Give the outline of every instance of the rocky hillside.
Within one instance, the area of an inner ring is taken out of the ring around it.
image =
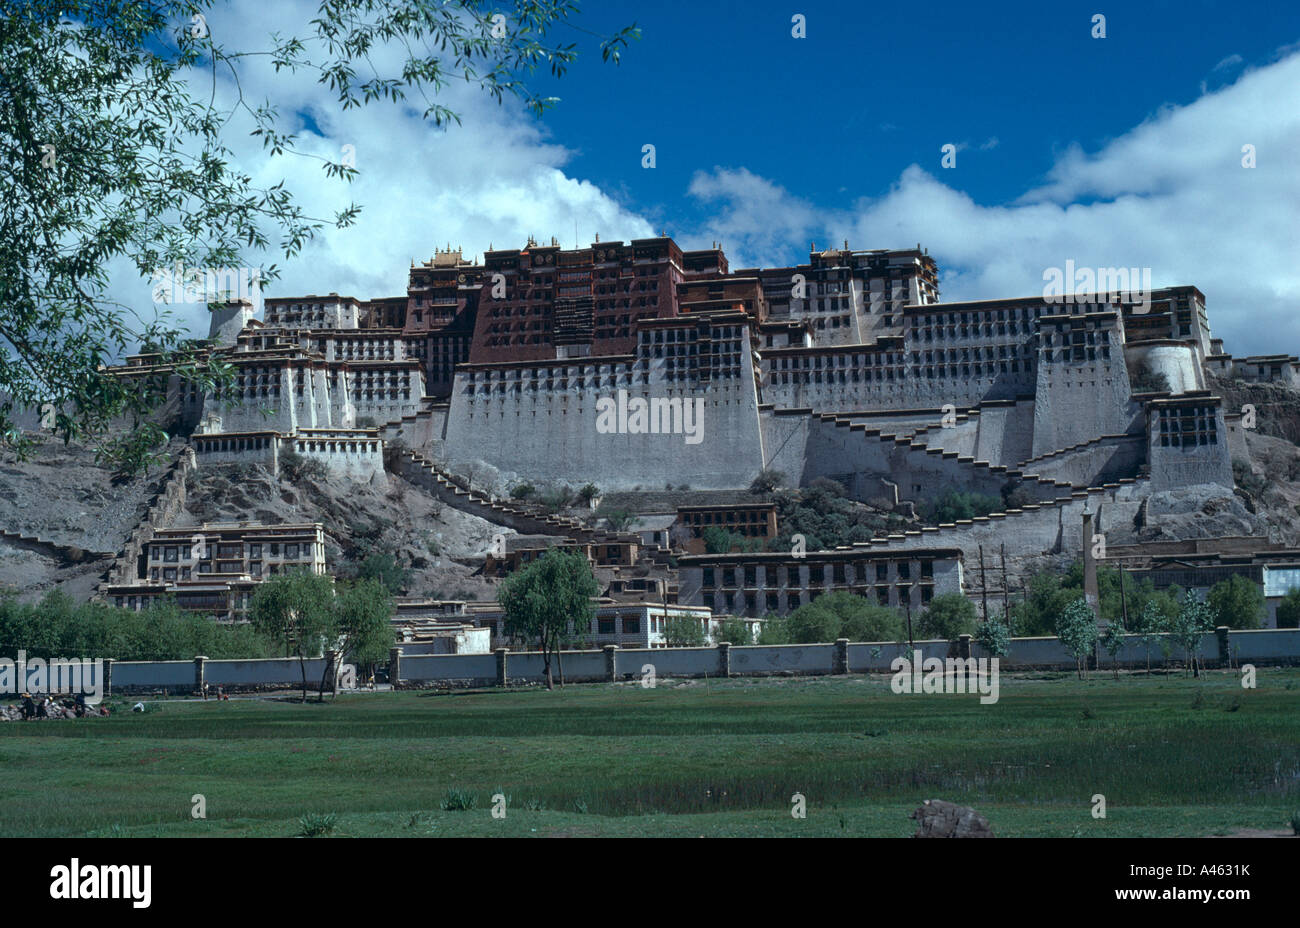
[[[343,577],[353,574],[365,557],[373,552],[393,554],[399,565],[410,570],[410,583],[405,595],[434,598],[492,599],[492,587],[475,575],[495,534],[514,534],[511,530],[450,508],[392,473],[373,485],[337,482],[307,473],[275,476],[258,465],[235,465],[203,468],[188,478],[186,512],[176,520],[177,527],[227,521],[292,522],[321,522],[327,535],[326,558],[330,571]]]

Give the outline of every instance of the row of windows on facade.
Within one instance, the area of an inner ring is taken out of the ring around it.
[[[348,454],[379,453],[379,441],[319,440],[297,439],[296,444],[296,450],[300,453],[343,453]]]
[[[857,565],[841,563],[807,565],[808,579],[806,585],[801,579],[801,566],[763,567],[764,583],[758,583],[759,565],[746,565],[742,567],[702,568],[702,587],[706,590],[717,586],[717,577],[721,577],[723,587],[737,587],[740,579],[746,588],[774,585],[796,587],[831,582],[835,584],[877,582],[888,581],[892,565],[898,580],[911,580],[913,573],[913,561],[880,561],[870,565]],[[916,572],[922,582],[932,581],[934,576],[934,561],[920,561]]]
[[[194,573],[192,567],[182,567],[178,568],[151,568],[149,572],[151,581],[162,582],[193,579]],[[227,564],[217,563],[215,571],[211,563],[201,562],[198,566],[197,575],[213,574],[232,575],[241,575],[245,573],[243,562],[238,561]],[[264,573],[264,565],[260,562],[250,562],[246,571],[249,576],[256,578],[262,577]],[[272,564],[265,568],[266,575],[276,575],[283,569],[302,565],[286,565]]]
[[[979,346],[972,348],[953,349],[921,352],[911,351],[912,365],[939,363],[954,363],[972,361],[982,361],[1004,360],[1020,356],[1026,358],[1031,357],[1032,351],[1029,345],[1020,346],[1019,352],[1016,345],[1001,345],[997,346]]]
[[[696,328],[692,327],[678,328],[657,328],[652,331],[641,331],[640,343],[644,344],[694,343],[698,337]],[[719,340],[739,340],[747,328],[736,326],[722,326],[712,329],[713,337]]]
[[[768,376],[769,384],[844,384],[851,383],[913,380],[920,376],[919,371],[891,368],[859,371],[773,373]],[[1019,361],[997,362],[996,370],[993,363],[972,365],[927,367],[924,374],[927,379],[949,379],[993,376],[997,374],[1021,374]],[[1024,374],[1030,373],[1030,366],[1026,361]]]
[[[547,392],[609,388],[613,389],[621,386],[648,385],[652,382],[648,372],[637,375],[626,374],[619,376],[610,375],[604,378],[577,378],[571,381],[565,378],[547,378],[541,381],[531,380],[526,382],[468,385],[462,393],[472,397],[476,395],[486,396],[494,394],[501,396],[526,392]],[[663,372],[663,379],[673,381],[713,377],[732,379],[741,377],[742,369],[737,363],[726,364],[715,358],[713,363],[700,365],[693,361],[688,365],[673,366],[671,361]]]
[[[592,622],[590,633],[603,636],[612,636],[621,633],[625,635],[641,635],[641,617],[636,615],[631,616],[611,617],[598,616]],[[667,619],[652,613],[647,616],[647,631],[652,634],[661,633],[666,629]],[[495,623],[494,631],[497,638],[502,639],[506,637],[504,621]]]
[[[183,555],[190,560],[211,561],[215,557],[219,559],[242,558],[262,558],[265,545],[266,557],[280,558],[282,546],[284,559],[295,560],[301,557],[311,559],[316,544],[310,543],[283,543],[241,542],[203,545],[155,545],[150,547],[150,560],[176,564]],[[323,549],[317,553],[323,554]]]
[[[1110,348],[1104,346],[1099,349],[1094,347],[1083,347],[1063,348],[1058,351],[1051,349],[1044,349],[1041,357],[1044,362],[1048,363],[1074,361],[1096,361],[1100,350],[1100,357],[1104,360],[1109,360],[1111,356]]]
[[[774,592],[759,593],[755,592],[738,593],[729,591],[712,594],[713,603],[721,603],[724,612],[731,613],[741,612],[749,616],[758,616],[760,596],[766,612],[777,613],[782,610],[782,594]],[[855,595],[867,598],[874,596],[878,605],[888,607],[892,605],[891,590],[896,594],[894,598],[898,603],[910,602],[914,597],[911,585],[903,584],[895,587],[887,586],[856,586],[847,589]],[[806,602],[813,602],[827,591],[814,589],[804,592],[788,592],[784,594],[785,612],[792,612]],[[926,606],[933,600],[934,592],[931,585],[920,585],[918,599],[921,606]]]
[[[249,605],[249,594],[243,591],[234,593],[212,592],[177,592],[176,597],[177,604],[182,608],[189,610],[212,610],[225,614],[231,612],[246,612]],[[153,595],[114,596],[114,605],[120,608],[126,608],[137,611],[145,608],[158,598]]]
[[[519,316],[532,315],[540,317],[549,317],[552,313],[552,304],[555,298],[547,296],[546,301],[536,305],[528,306],[513,302],[499,302],[491,312],[489,318],[500,318],[514,316],[517,309]],[[620,307],[624,308],[639,307],[657,307],[659,303],[658,295],[617,300],[595,300],[596,308],[607,311]],[[559,295],[561,299],[589,296],[588,292],[579,288],[560,288]],[[514,299],[507,296],[502,299],[508,301]]]

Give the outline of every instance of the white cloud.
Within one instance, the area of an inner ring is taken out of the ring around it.
[[[584,244],[598,234],[607,239],[648,237],[656,233],[650,224],[590,183],[574,179],[563,171],[571,152],[547,139],[545,125],[508,99],[504,106],[464,82],[450,82],[437,99],[463,117],[444,132],[419,117],[426,103],[416,94],[403,107],[380,102],[342,112],[335,95],[309,72],[275,74],[262,59],[249,58],[241,65],[240,80],[250,107],[270,97],[290,127],[297,113],[308,113],[321,132],[316,134],[303,119],[297,142],[298,150],[338,162],[343,144],[355,145],[355,164],[361,175],[350,184],[325,176],[320,160],[292,155],[268,159],[259,140],[248,137],[249,122],[235,119],[224,136],[240,166],[262,187],[283,181],[307,214],[328,219],[352,201],[363,206],[355,225],[342,231],[328,226],[298,255],[289,261],[276,249],[264,254],[262,264],[279,263],[283,277],[267,288],[268,295],[293,295],[334,291],[363,298],[404,294],[410,260],[428,260],[436,246],[462,246],[469,258],[489,248],[521,247],[530,234],[545,242],[554,234],[571,247],[575,227]],[[315,2],[266,3],[235,0],[224,13],[208,15],[215,36],[229,35],[230,22],[241,24],[240,47],[271,48],[270,32],[301,35],[316,11]],[[128,273],[114,277],[113,294],[137,305],[148,300],[148,283]],[[207,334],[206,310],[187,306],[182,313],[198,334]],[[218,86],[218,101],[231,102],[233,85],[224,74]],[[194,79],[206,95],[210,87],[202,74]],[[390,72],[400,71],[401,61],[389,58]]]
[[[718,168],[692,181],[691,192],[718,200],[722,218],[709,228],[726,231],[728,242],[743,251],[765,251],[784,229],[792,242],[849,237],[856,247],[906,247],[921,241],[939,261],[944,300],[1024,296],[1041,292],[1043,270],[1073,259],[1078,267],[1150,266],[1156,287],[1193,284],[1206,294],[1212,329],[1237,354],[1300,350],[1300,221],[1300,172],[1295,171],[1295,152],[1300,150],[1300,53],[1264,67],[1247,70],[1232,84],[1181,107],[1168,106],[1093,154],[1074,146],[1059,157],[1043,182],[1010,204],[984,206],[915,164],[907,168],[883,197],[859,200],[851,209],[821,209],[750,172]],[[1242,146],[1255,145],[1257,168],[1242,167]],[[729,196],[757,192],[757,209]],[[960,169],[943,172],[944,181],[960,181]]]

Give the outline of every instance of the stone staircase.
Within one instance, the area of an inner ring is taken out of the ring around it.
[[[1100,446],[1103,442],[1132,439],[1133,435],[1121,433],[1121,434],[1102,435],[1068,447],[1054,450],[1020,462],[1019,466],[1024,467],[1057,459],[1062,456]]]
[[[500,499],[466,487],[460,480],[418,452],[403,449],[393,460],[393,471],[452,507],[494,523],[507,526],[522,534],[536,534],[568,537],[581,544],[640,543],[636,533],[616,533],[594,528],[570,517],[548,513],[538,506]],[[660,555],[656,549],[646,551],[646,556],[653,558]],[[666,549],[662,549],[664,562],[667,556]]]
[[[986,515],[877,537],[844,548],[962,547],[988,535],[1006,543],[1008,555],[1023,553],[1043,553],[1044,548],[1038,536],[1044,528],[1055,530],[1065,516],[1064,509],[1085,502],[1096,512],[1107,502],[1138,505],[1149,493],[1149,474],[1133,478],[1125,478],[1088,488],[1070,488],[1068,492],[1054,498]],[[1025,547],[1023,552],[1015,549]]]
[[[180,453],[167,472],[144,517],[128,538],[122,550],[118,552],[113,564],[103,576],[97,587],[97,594],[103,594],[108,586],[134,583],[137,579],[137,560],[145,544],[153,537],[155,527],[168,525],[184,507],[186,496],[186,477],[197,467],[193,448],[187,445]]]
[[[834,413],[813,413],[821,421],[860,435],[864,441],[877,441],[896,450],[904,451],[908,456],[918,455],[956,464],[961,468],[969,468],[969,479],[953,481],[953,486],[997,488],[1009,481],[1014,481],[1041,500],[1049,500],[1073,488],[1070,483],[1042,477],[1021,469],[993,463],[927,444],[924,440],[926,433],[938,430],[942,426],[925,426],[907,431],[893,432],[853,421],[852,415]],[[967,421],[972,412],[957,415],[958,422]]]
[[[0,543],[13,547],[41,554],[54,556],[73,562],[99,559],[113,556],[115,552],[92,551],[48,540],[11,531],[0,529]]]

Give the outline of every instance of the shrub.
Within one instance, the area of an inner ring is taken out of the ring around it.
[[[923,509],[926,521],[932,523],[954,522],[959,519],[971,519],[977,516],[984,516],[999,509],[1002,501],[996,497],[976,492],[967,493],[955,490],[949,490]]]
[[[974,635],[974,639],[990,656],[999,658],[1007,656],[1010,652],[1011,638],[1011,628],[1003,615],[994,614],[981,623]]]
[[[748,645],[752,643],[752,637],[748,623],[736,618],[728,618],[720,622],[714,633],[714,640],[719,641],[725,641],[737,645]]]
[[[624,530],[634,521],[634,515],[630,510],[612,507],[602,504],[595,513],[597,517],[605,520],[613,531],[619,532]]]
[[[536,490],[534,485],[527,482],[516,484],[516,485],[510,489],[509,494],[512,498],[516,499],[525,500],[530,498],[535,494]]]
[[[471,811],[477,808],[478,801],[477,794],[460,788],[449,788],[441,801],[441,808],[445,811]]]
[[[1277,606],[1276,614],[1277,628],[1295,628],[1300,627],[1300,587],[1291,587]]]
[[[894,610],[879,605],[863,597],[844,591],[835,591],[818,597],[815,601],[802,605],[785,619],[789,643],[808,643],[831,642],[839,638],[847,638],[853,641],[900,641],[904,635],[903,621]]]
[[[0,597],[0,654],[15,656],[18,650],[25,650],[29,657],[59,657],[112,658],[118,660],[188,660],[201,653],[215,659],[242,659],[268,656],[268,645],[247,625],[217,624],[209,617],[180,609],[172,600],[162,599],[139,613],[98,603],[77,603],[65,595],[54,591],[36,603],[21,603],[11,594]]]
[[[705,645],[706,635],[704,629],[699,620],[683,616],[675,616],[669,618],[664,625],[664,636],[669,647],[698,647]]]
[[[337,816],[333,813],[320,814],[314,813],[307,813],[300,817],[299,822],[300,830],[299,835],[303,837],[317,837],[330,834],[336,830],[337,822]]]
[[[919,630],[923,636],[953,641],[963,634],[975,634],[976,611],[975,606],[960,593],[949,593],[934,597],[919,621]]]
[[[286,451],[279,455],[279,464],[281,472],[293,483],[300,483],[304,481],[320,481],[325,479],[328,473],[324,464],[317,459],[304,456],[293,451]]]
[[[1208,594],[1207,602],[1216,615],[1219,623],[1235,629],[1257,629],[1261,627],[1265,609],[1265,598],[1262,588],[1248,578],[1239,574],[1234,574],[1212,586]]]
[[[783,486],[787,483],[788,479],[785,473],[777,470],[763,469],[751,484],[750,491],[756,493],[770,493]]]
[[[1170,392],[1171,388],[1167,377],[1164,373],[1152,370],[1146,363],[1142,361],[1130,373],[1132,392]]]

